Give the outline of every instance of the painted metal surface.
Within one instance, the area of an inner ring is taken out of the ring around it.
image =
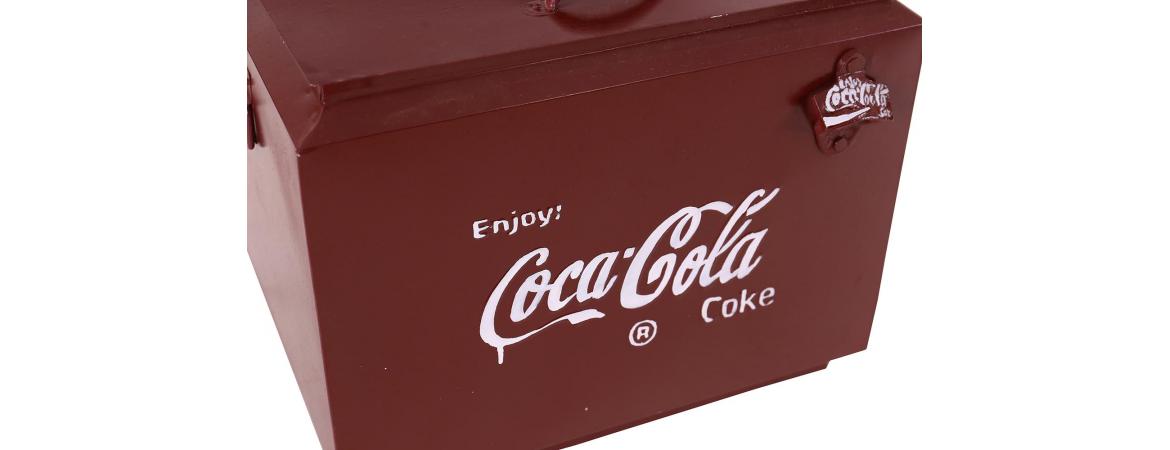
[[[865,349],[880,284],[881,272],[921,61],[920,18],[893,1],[865,2],[654,40],[601,52],[565,54],[555,60],[446,80],[430,78],[418,85],[356,97],[333,97],[297,67],[312,59],[315,74],[364,67],[412,40],[367,46],[354,61],[295,57],[270,37],[293,19],[271,20],[272,4],[295,11],[325,11],[321,34],[338,33],[332,20],[353,19],[348,3],[270,2],[266,10],[250,10],[249,70],[259,143],[249,154],[249,251],[325,449],[554,449],[827,366],[830,360]],[[843,155],[823,154],[804,106],[815,93],[838,80],[837,60],[852,49],[868,57],[865,73],[886,86],[898,112],[892,120],[868,123]],[[568,36],[591,43],[622,31],[583,32],[551,16],[534,17],[512,2],[518,8],[516,20],[540,21],[534,29],[559,31],[527,37],[533,49]],[[629,26],[691,15],[701,2],[659,3]],[[746,0],[731,7],[768,8]],[[443,17],[462,12],[453,1]]]

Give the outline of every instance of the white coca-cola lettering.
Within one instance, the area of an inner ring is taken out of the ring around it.
[[[653,230],[640,247],[601,253],[587,263],[583,260],[573,262],[555,275],[548,269],[539,269],[547,262],[550,252],[549,248],[538,248],[519,258],[503,277],[490,295],[481,318],[480,335],[484,342],[497,349],[499,365],[504,363],[504,349],[562,322],[576,325],[606,316],[594,302],[606,296],[618,282],[619,276],[613,273],[614,266],[620,258],[632,259],[621,283],[619,305],[626,309],[642,308],[658,299],[668,288],[674,296],[682,295],[697,281],[700,286],[707,287],[717,282],[723,284],[748,277],[763,258],[755,254],[769,229],[749,231],[753,216],[779,195],[780,189],[754,191],[737,207],[719,200],[700,207],[686,207],[669,217]],[[504,338],[495,327],[502,314],[514,324],[525,323],[543,304],[549,312],[557,313],[575,303],[590,308],[566,314],[518,336]],[[711,246],[700,245],[684,250],[698,231],[705,214],[712,212],[728,218],[718,238]],[[510,307],[501,309],[502,296],[511,288],[515,290]],[[571,279],[576,281],[575,289],[567,287]],[[526,276],[520,276],[525,269],[533,271]],[[663,254],[651,262],[656,252]]]
[[[854,76],[849,76],[839,80],[829,91],[825,99],[825,111],[830,112],[836,112],[843,109],[858,107],[878,107],[885,112],[887,106],[890,92],[889,88],[884,84],[866,81]]]

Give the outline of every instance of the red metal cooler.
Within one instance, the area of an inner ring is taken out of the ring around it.
[[[537,449],[562,447],[824,367],[829,361],[867,348],[920,67],[921,18],[893,0],[538,0],[249,0],[248,248],[324,449],[332,450],[399,449]]]

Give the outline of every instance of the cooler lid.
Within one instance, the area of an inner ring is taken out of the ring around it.
[[[299,98],[309,130],[302,130],[302,137],[289,127],[299,148],[336,141],[347,135],[374,134],[374,130],[355,130],[315,139],[307,135],[320,126],[327,106],[390,92],[581,55],[819,10],[875,1],[858,0],[560,0],[555,13],[542,16],[535,5],[555,4],[555,0],[474,0],[249,0],[249,55],[253,66],[273,94],[279,110],[286,101],[278,91]],[[427,123],[415,113],[412,120],[401,120],[410,112],[398,111],[376,120],[385,128]],[[271,86],[295,79],[301,85],[300,92],[290,86]],[[378,114],[366,105],[363,114]],[[459,102],[454,98],[445,98],[445,102]]]

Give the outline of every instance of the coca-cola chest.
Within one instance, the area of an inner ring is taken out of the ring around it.
[[[921,18],[893,0],[538,0],[248,0],[248,249],[323,447],[330,450],[397,449],[538,449],[563,447],[824,367],[832,360],[867,348],[921,62]]]

